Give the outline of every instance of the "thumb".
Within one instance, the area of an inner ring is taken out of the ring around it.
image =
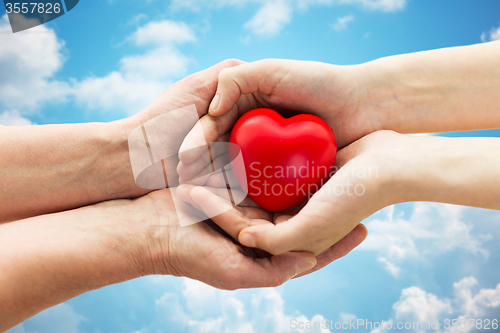
[[[319,200],[310,200],[306,206],[296,215],[288,220],[277,224],[260,224],[247,227],[240,232],[238,239],[241,244],[250,247],[255,247],[276,255],[282,254],[294,250],[301,250],[306,248],[306,246],[318,239],[325,237],[325,233],[331,223],[329,216],[330,209],[330,203]]]
[[[238,101],[242,95],[259,92],[268,95],[272,94],[276,86],[286,75],[288,66],[285,60],[268,59],[224,69],[219,73],[219,80],[216,94],[211,103],[209,110],[210,116],[220,116],[230,111]]]

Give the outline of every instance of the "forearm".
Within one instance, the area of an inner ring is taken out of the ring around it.
[[[500,128],[500,41],[475,45],[442,49],[394,56],[380,59],[358,66],[362,80],[362,90],[359,108],[370,115],[378,129],[388,129],[403,133],[439,132]]]
[[[500,189],[498,185],[500,178],[500,138],[454,138],[432,137],[413,137],[411,148],[400,154],[406,161],[401,163],[400,173],[397,178],[400,190],[403,194],[398,197],[404,201],[427,201],[447,203],[494,209],[500,209]]]
[[[60,213],[42,216],[0,225],[0,333],[41,311],[85,292],[111,284],[117,283],[137,277],[146,273],[147,243],[144,230],[145,221],[143,212],[138,210],[130,200],[120,200]]]
[[[135,185],[129,160],[126,131],[122,122],[34,126],[30,127],[0,127],[0,180],[0,223],[19,219],[78,207],[110,199],[136,197],[144,192]]]

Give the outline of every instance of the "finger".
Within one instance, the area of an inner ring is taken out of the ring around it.
[[[220,116],[230,111],[240,98],[240,96],[257,92],[270,95],[276,86],[286,74],[284,68],[279,60],[264,60],[246,64],[233,68],[229,68],[222,70],[219,74],[219,80],[216,94],[209,107],[209,114],[213,116]]]
[[[277,256],[273,256],[269,258],[253,258],[240,254],[243,258],[242,262],[238,265],[234,266],[234,269],[227,272],[227,284],[230,285],[230,289],[262,287],[276,287],[303,272],[309,270],[316,265],[316,259],[312,253],[308,252],[291,252]]]
[[[230,131],[239,117],[238,108],[236,104],[233,109],[221,117],[214,117],[207,115],[202,116],[199,120],[186,136],[179,150],[179,158],[183,163],[188,164],[194,163],[206,150],[207,143],[214,142],[222,136]]]
[[[215,157],[213,161],[204,166],[197,174],[189,178],[179,177],[179,183],[184,183],[201,178],[205,181],[199,185],[205,184],[208,179],[212,173],[230,164],[230,160],[229,153],[225,153],[216,157]]]
[[[295,250],[311,250],[307,246],[314,242],[329,239],[335,243],[349,233],[357,224],[370,215],[365,207],[359,207],[359,201],[357,196],[339,196],[335,194],[340,187],[345,194],[352,190],[350,181],[345,177],[335,174],[308,202],[300,212],[285,223],[281,223],[274,225],[263,225],[253,226],[243,230],[239,237],[240,244],[250,247],[257,247],[276,255]],[[319,248],[315,250],[325,250]]]
[[[253,207],[260,208],[259,206],[246,196],[246,195],[242,190],[231,189],[230,196],[227,188],[217,188],[205,186],[202,187],[223,200],[227,201],[226,198],[230,197],[236,203],[238,207]],[[178,197],[185,201],[189,203],[198,210],[203,211],[201,207],[192,199],[191,194],[191,190],[197,186],[190,184],[180,184],[176,189]],[[249,218],[253,218],[253,214],[252,216],[246,216]]]
[[[275,213],[276,217],[283,215],[288,216],[294,216],[307,204],[308,200],[305,200],[297,205],[288,209],[284,210],[280,212]]]
[[[198,87],[197,89],[202,100],[195,104],[197,108],[199,117],[207,113],[209,104],[207,103],[214,97],[218,82],[218,77],[221,70],[247,63],[237,59],[227,59],[199,72],[190,75],[178,82],[180,88],[183,85],[187,85],[193,87]],[[179,105],[174,108],[180,107]]]
[[[183,162],[187,164],[193,163],[203,152],[202,146],[206,146],[206,142],[212,142],[232,129],[237,120],[246,112],[260,106],[253,96],[254,95],[243,95],[231,109],[230,111],[218,117],[214,117],[209,115],[202,117],[188,134],[184,140],[179,151],[179,159]]]
[[[212,162],[216,157],[228,152],[229,148],[228,140],[229,142],[230,133],[228,132],[216,139],[216,141],[202,147],[195,148],[197,154],[202,154],[192,163],[187,163],[180,161],[177,166],[177,172],[181,177],[185,179],[189,179],[198,174],[201,170]]]
[[[227,182],[222,172],[220,171],[210,175],[205,184],[206,186],[213,187],[227,187],[228,184],[231,188],[240,188],[240,186],[236,178],[232,169],[227,170],[226,168],[226,172]]]
[[[230,169],[226,171],[226,178],[221,171],[214,174],[211,174],[207,181],[203,184],[208,187],[216,188],[220,188],[227,189],[227,185],[229,184],[229,188],[233,191],[238,191],[242,193],[245,193],[237,181],[233,171]],[[241,202],[237,203],[236,199],[235,202],[239,207],[261,207],[253,201],[250,197],[246,196]]]
[[[247,196],[245,192],[240,189],[236,187],[231,187],[230,191],[233,198],[234,203],[239,207],[251,207],[260,208],[260,206]],[[201,211],[201,208],[191,199],[190,191],[197,185],[184,183],[177,187],[178,196],[183,200],[189,203]],[[224,184],[224,187],[218,186],[217,187],[208,185],[208,181],[204,187],[214,194],[221,198],[225,198],[229,196],[228,189]]]
[[[317,256],[316,255],[317,262],[316,266],[312,269],[304,272],[296,276],[295,278],[303,276],[309,274],[322,268],[326,266],[332,262],[345,256],[355,248],[361,244],[366,238],[368,232],[366,226],[360,223],[348,234],[344,238]]]
[[[242,95],[235,105],[227,112],[225,114],[218,117],[214,117],[209,115],[202,117],[195,127],[189,132],[181,146],[179,153],[179,159],[183,162],[187,164],[193,163],[202,153],[203,149],[198,147],[205,146],[207,142],[213,142],[219,137],[231,130],[238,119],[246,112],[261,106],[257,101],[253,95]]]
[[[325,237],[325,231],[329,229],[331,223],[329,223],[330,217],[323,215],[325,211],[329,211],[329,203],[318,201],[315,202],[311,200],[299,214],[281,223],[266,225],[251,226],[243,230],[238,237],[240,243],[246,246],[259,248],[276,255],[303,248],[308,244]]]
[[[240,231],[249,226],[261,224],[271,224],[272,217],[272,213],[266,211],[260,208],[250,207],[235,207],[228,201],[219,196],[216,195],[204,187],[193,187],[190,191],[191,198],[195,204],[221,228],[236,240]]]
[[[188,203],[201,212],[203,211],[191,197],[190,193],[191,191],[195,186],[196,185],[188,184],[182,184],[177,187],[176,188],[176,194],[179,198]]]

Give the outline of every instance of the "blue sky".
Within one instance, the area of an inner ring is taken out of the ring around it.
[[[111,0],[107,1],[81,1],[74,10],[50,23],[25,33],[12,34],[2,8],[0,12],[0,124],[11,125],[108,121],[122,118],[137,112],[175,81],[227,58],[238,58],[247,61],[269,58],[312,60],[345,65],[366,62],[383,56],[485,42],[500,38],[500,1],[428,0],[186,0],[162,1]],[[10,332],[299,332],[290,328],[290,319],[342,321],[357,318],[372,321],[424,321],[448,318],[500,319],[500,212],[431,203],[408,203],[386,208],[368,219],[369,236],[365,243],[348,256],[309,276],[289,282],[279,288],[235,291],[219,291],[192,280],[170,277],[147,277],[87,293],[35,316]],[[452,136],[499,136],[499,131],[446,134]],[[175,36],[164,31],[176,30]]]

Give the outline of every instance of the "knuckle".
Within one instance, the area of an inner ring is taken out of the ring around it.
[[[215,130],[216,128],[216,133],[221,134],[224,132],[224,123],[222,117],[212,117],[212,119],[214,124]]]
[[[224,59],[223,63],[228,66],[231,67],[239,65],[243,63],[244,62],[238,59],[232,58],[230,58],[225,60]]]
[[[284,274],[282,273],[278,274],[273,275],[273,276],[270,287],[278,287],[285,283],[289,278]]]
[[[223,82],[229,80],[231,76],[232,68],[225,68],[221,70],[219,74],[219,82]]]

